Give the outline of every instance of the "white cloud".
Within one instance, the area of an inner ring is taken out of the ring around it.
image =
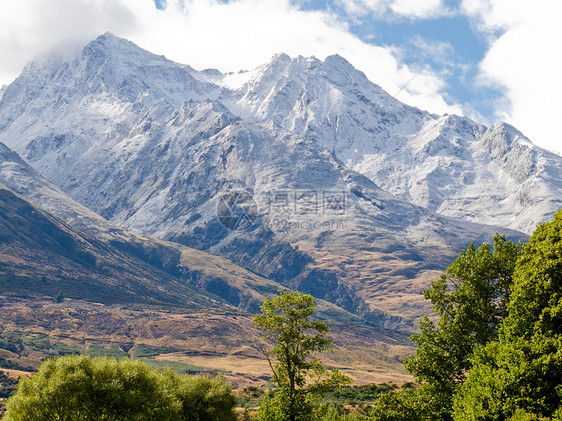
[[[338,0],[338,3],[341,4],[346,12],[352,15],[365,15],[371,13],[378,15],[384,14],[387,9],[388,0]]]
[[[458,63],[453,62],[455,55],[453,46],[448,42],[428,40],[418,35],[411,37],[409,42],[413,48],[417,49],[417,56],[423,59],[446,65],[447,67],[462,66]]]
[[[18,75],[27,61],[53,47],[58,43],[69,40],[80,43],[92,38],[107,30],[117,31],[118,29],[129,30],[135,25],[135,17],[133,12],[123,3],[110,0],[94,0],[90,1],[82,0],[20,0],[16,1],[3,2],[0,11],[0,49],[1,53],[0,68],[0,86],[4,83],[8,83]]]
[[[108,30],[131,41],[157,54],[163,54],[171,59],[201,69],[213,67],[223,71],[234,71],[253,68],[269,60],[275,53],[284,52],[292,56],[315,56],[322,59],[331,54],[338,53],[393,95],[417,72],[400,63],[398,55],[392,48],[372,45],[362,41],[351,33],[346,24],[333,13],[326,11],[304,11],[289,0],[239,0],[225,3],[217,0],[168,0],[166,10],[156,10],[153,0],[21,0],[7,3],[8,14],[4,5],[0,17],[0,49],[4,56],[0,63],[0,84],[10,82],[21,70],[26,62],[39,53],[49,50],[57,43],[69,39],[82,42]],[[443,88],[443,81],[431,71],[425,70],[400,93],[399,99],[408,103],[437,113],[460,112],[460,107],[448,105],[440,93]]]
[[[345,11],[350,14],[360,16],[369,14],[380,15],[394,15],[398,17],[404,17],[412,19],[423,19],[432,18],[445,15],[449,13],[442,0],[349,0],[339,0],[338,3],[342,5]]]
[[[531,6],[526,0],[464,0],[463,5],[464,11],[477,19],[480,28],[485,31],[502,30],[504,35],[491,39],[490,48],[480,66],[480,79],[485,83],[505,87],[508,104],[504,101],[496,105],[498,117],[514,125],[537,144],[552,150],[562,151],[562,134],[560,130],[560,98],[562,98],[562,82],[560,82],[560,71],[562,64],[562,27],[559,20],[562,15],[562,3],[549,0],[535,0]]]
[[[390,7],[394,13],[411,18],[429,18],[443,15],[446,10],[442,0],[426,0],[422,1],[418,0],[396,0],[391,3]]]

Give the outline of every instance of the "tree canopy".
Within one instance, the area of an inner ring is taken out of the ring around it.
[[[505,236],[495,235],[493,245],[483,244],[477,248],[471,243],[448,268],[443,275],[424,291],[424,297],[431,301],[433,315],[423,317],[419,324],[420,333],[410,337],[416,346],[416,354],[405,361],[405,367],[422,385],[421,389],[393,392],[379,400],[371,415],[375,420],[452,420],[453,396],[459,385],[465,380],[466,372],[472,366],[471,357],[475,348],[497,338],[500,322],[505,315],[516,262],[522,251],[522,246],[506,240]]]
[[[234,411],[235,399],[228,384],[223,378],[210,379],[205,377],[181,375],[170,371],[160,372],[139,361],[121,360],[98,358],[91,359],[85,356],[67,356],[54,360],[45,360],[35,377],[21,380],[16,394],[8,400],[4,420],[9,421],[95,421],[143,421],[162,420],[179,421],[183,420],[202,421],[233,421],[237,419]]]
[[[507,308],[507,314],[501,325],[498,339],[475,352],[467,380],[455,398],[455,420],[480,420],[539,419],[562,420],[562,211],[558,211],[551,222],[539,225],[526,245],[522,256],[516,266],[511,296]]]
[[[272,298],[267,298],[261,308],[261,313],[254,318],[254,325],[264,330],[263,338],[272,345],[268,348],[264,348],[264,354],[268,360],[273,374],[273,379],[277,386],[274,398],[265,398],[258,414],[259,421],[296,421],[303,421],[313,418],[313,399],[335,386],[350,382],[349,378],[337,370],[328,371],[323,363],[312,355],[330,349],[331,340],[325,336],[330,329],[324,322],[311,318],[315,313],[315,300],[311,295],[293,291],[286,291]]]

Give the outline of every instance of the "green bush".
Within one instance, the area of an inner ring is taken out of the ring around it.
[[[181,420],[205,421],[209,420],[226,421],[237,421],[237,416],[233,409],[236,404],[236,397],[233,395],[230,384],[222,377],[218,377],[210,378],[206,376],[199,375],[195,376],[182,375],[170,370],[168,370],[162,373],[165,387],[180,404],[180,418],[175,418]]]
[[[83,353],[92,358],[98,357],[115,358],[117,359],[126,358],[128,354],[124,352],[115,345],[110,347],[106,347],[95,344],[91,344],[86,350],[79,349],[77,354],[81,354]]]
[[[343,411],[341,407],[334,405],[326,404],[322,404],[316,411],[315,417],[314,421],[366,421],[368,418],[356,412],[348,414]]]
[[[150,421],[154,420],[169,421],[193,420],[227,421],[236,419],[233,411],[235,399],[228,384],[221,378],[192,377],[168,371],[162,372],[151,368],[140,361],[120,360],[101,358],[89,358],[85,356],[68,356],[53,360],[48,360],[43,363],[35,377],[21,380],[16,394],[7,401],[5,421],[90,420]]]
[[[137,344],[132,349],[132,357],[135,358],[152,357],[173,352],[175,351],[171,348],[165,347],[157,347],[144,344]]]
[[[398,385],[384,383],[380,384],[373,384],[358,386],[343,386],[339,388],[336,388],[326,394],[325,401],[330,402],[334,402],[347,405],[361,403],[370,403],[375,402],[381,393],[392,391],[397,389]]]

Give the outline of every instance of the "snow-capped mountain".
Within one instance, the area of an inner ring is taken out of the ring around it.
[[[269,278],[313,293],[355,312],[384,311],[391,315],[418,315],[421,285],[445,267],[467,243],[489,241],[496,230],[518,239],[526,236],[508,229],[527,231],[558,209],[562,195],[562,158],[534,146],[515,129],[504,124],[489,129],[463,117],[433,115],[399,103],[338,55],[324,60],[280,55],[253,71],[226,75],[214,70],[198,71],[149,53],[124,40],[105,33],[74,56],[55,54],[29,64],[20,77],[5,90],[0,102],[0,139],[66,194],[116,225],[150,236],[173,241],[222,255]],[[245,222],[238,230],[227,221]]]
[[[224,258],[178,244],[145,237],[112,224],[66,195],[27,164],[14,152],[0,142],[0,190],[5,191],[5,186],[18,191],[20,211],[24,198],[34,203],[41,203],[41,213],[56,217],[77,229],[76,234],[98,240],[97,246],[101,246],[107,256],[101,253],[98,261],[87,269],[100,269],[104,272],[105,259],[119,256],[121,270],[110,274],[115,281],[128,283],[132,279],[130,266],[139,267],[151,273],[167,285],[172,278],[176,283],[174,294],[175,305],[192,306],[192,298],[209,295],[213,301],[198,301],[201,306],[224,306],[224,302],[218,301],[217,296],[229,304],[244,310],[256,311],[267,296],[277,293],[284,286],[246,270]],[[22,261],[22,255],[12,260],[4,242],[0,241],[3,247],[2,256],[8,260],[1,269],[0,276],[6,269],[19,272],[19,280],[23,279],[22,272],[31,272],[30,277],[36,281],[47,274],[36,275],[33,271],[41,272],[41,266],[38,261],[31,264]],[[357,317],[328,302],[319,301],[318,309],[320,317],[344,321],[359,321]],[[159,299],[158,294],[150,289],[138,292],[138,301]],[[36,237],[45,244],[45,232],[34,226],[32,220],[26,219],[30,229],[36,231]],[[65,278],[57,279],[52,276],[54,282],[58,282],[57,291],[64,289],[66,294]],[[70,282],[84,283],[84,276],[78,276]],[[96,290],[96,286],[86,283],[83,288]],[[49,244],[43,254],[52,252],[53,244]],[[28,258],[33,259],[33,253],[25,253]],[[66,244],[63,237],[62,245],[63,251]],[[19,264],[20,268],[14,267],[14,261]],[[53,229],[46,234],[52,237]],[[50,268],[57,269],[51,262]],[[17,230],[12,231],[18,236]]]
[[[370,81],[342,57],[332,55],[323,62],[313,58],[291,58],[286,55],[278,55],[269,63],[250,72],[240,73],[246,83],[228,95],[223,95],[223,101],[233,112],[246,120],[263,122],[271,120],[295,134],[314,141],[329,150],[348,167],[361,173],[386,190],[404,199],[442,214],[480,223],[497,225],[531,233],[537,223],[547,219],[562,206],[562,161],[559,156],[535,146],[524,135],[504,122],[492,127],[486,127],[467,118],[451,115],[437,116],[400,103]],[[234,79],[231,74],[213,80],[226,86]]]

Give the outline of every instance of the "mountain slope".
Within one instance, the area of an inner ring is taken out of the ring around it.
[[[530,233],[537,223],[549,219],[562,205],[562,158],[536,146],[514,128],[504,123],[488,128],[467,118],[447,115],[439,116],[402,104],[371,82],[342,57],[330,56],[323,62],[313,58],[292,58],[282,54],[275,56],[269,63],[243,75],[245,82],[239,89],[223,93],[221,100],[236,114],[247,120],[261,122],[271,120],[303,138],[312,140],[329,150],[347,166],[361,173],[383,188],[404,199],[444,215],[457,217],[474,222],[501,226]],[[212,81],[227,86],[232,76],[214,75]]]
[[[13,189],[17,189],[26,199],[40,204],[43,209],[99,241],[112,250],[120,252],[134,260],[138,259],[159,272],[161,271],[205,294],[210,293],[223,299],[230,304],[245,310],[256,311],[267,296],[277,293],[283,287],[279,284],[248,271],[221,257],[173,243],[142,236],[112,224],[90,210],[74,201],[45,179],[27,164],[14,152],[0,142],[0,182]],[[357,318],[330,303],[319,302],[320,315],[337,320],[351,321]]]
[[[10,292],[55,295],[59,292],[68,297],[89,299],[109,303],[117,302],[155,304],[170,304],[191,308],[203,306],[218,307],[224,305],[218,300],[203,296],[188,286],[144,263],[87,236],[68,225],[37,208],[0,184],[0,273],[2,293]]]

